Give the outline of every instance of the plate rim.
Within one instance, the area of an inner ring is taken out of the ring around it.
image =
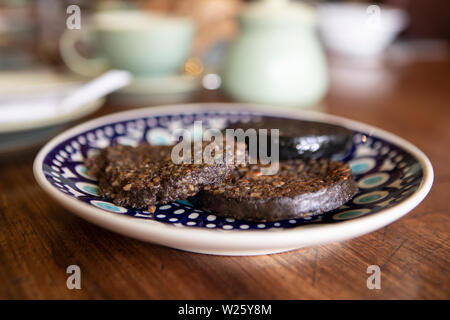
[[[401,218],[418,205],[428,194],[433,184],[434,174],[430,160],[420,149],[408,141],[394,134],[377,127],[343,117],[308,110],[286,109],[263,105],[243,103],[191,103],[142,108],[114,113],[84,122],[61,133],[45,144],[36,156],[33,165],[34,176],[40,186],[54,199],[76,215],[90,222],[115,232],[138,239],[188,251],[236,255],[241,253],[245,255],[284,251],[315,244],[342,241],[372,232]],[[119,120],[126,121],[138,117],[201,112],[207,111],[240,112],[257,112],[269,115],[339,124],[351,129],[368,132],[408,152],[417,159],[423,169],[423,178],[418,188],[404,200],[390,208],[369,215],[332,224],[310,224],[287,229],[283,228],[266,230],[223,230],[192,227],[186,228],[151,220],[141,219],[101,210],[57,190],[45,177],[42,167],[45,156],[58,144],[84,131]]]

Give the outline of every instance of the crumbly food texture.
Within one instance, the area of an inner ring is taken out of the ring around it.
[[[86,164],[90,174],[98,178],[100,195],[111,200],[118,205],[136,208],[147,208],[151,211],[154,211],[156,203],[162,204],[190,197],[196,194],[206,185],[221,183],[232,171],[235,166],[235,162],[193,163],[187,163],[175,164],[171,159],[172,146],[154,146],[147,144],[142,144],[136,147],[117,145],[102,149],[98,157],[87,159]],[[230,154],[230,150],[224,147],[223,157]]]
[[[357,187],[348,165],[336,161],[324,159],[320,160],[292,160],[280,162],[279,172],[273,176],[261,175],[261,165],[253,165],[237,168],[221,185],[208,186],[201,191],[196,198],[199,205],[203,208],[218,215],[227,216],[241,219],[257,221],[272,221],[309,216],[329,211],[337,208],[352,198],[357,191]]]

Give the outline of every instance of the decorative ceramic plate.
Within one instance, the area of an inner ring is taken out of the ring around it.
[[[371,126],[346,119],[320,113],[291,110],[285,110],[240,104],[193,104],[141,109],[118,113],[92,120],[77,126],[55,137],[40,151],[34,163],[34,173],[38,182],[51,196],[77,215],[95,224],[130,237],[192,252],[226,255],[253,255],[280,252],[318,244],[349,239],[374,231],[402,217],[420,203],[430,190],[433,179],[433,168],[426,156],[412,144],[392,134]],[[231,123],[251,120],[256,117],[267,117],[272,116],[319,121],[341,125],[353,130],[353,150],[342,160],[349,163],[358,184],[359,190],[352,200],[336,210],[320,215],[304,218],[262,223],[258,223],[219,217],[202,210],[183,200],[158,206],[154,213],[118,206],[98,196],[98,190],[96,180],[87,174],[82,160],[114,142],[134,145],[144,141],[154,144],[165,144],[171,142],[173,129],[191,126],[197,120],[202,120],[205,127],[221,128]]]

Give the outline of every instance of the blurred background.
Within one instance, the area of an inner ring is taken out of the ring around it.
[[[417,77],[432,77],[435,69],[449,71],[450,6],[447,0],[323,1],[297,1],[277,0],[255,1],[225,0],[138,0],[120,1],[0,0],[0,153],[14,152],[46,141],[67,126],[84,119],[119,110],[152,105],[187,102],[235,101],[275,105],[288,108],[303,108],[352,116],[355,112],[338,112],[346,100],[366,114],[379,117],[374,111],[382,101],[404,86],[405,75],[419,68],[420,72],[409,78],[410,88],[420,88]],[[105,73],[110,70],[124,70],[129,72],[129,78],[123,74]],[[373,124],[382,126],[381,118]]]

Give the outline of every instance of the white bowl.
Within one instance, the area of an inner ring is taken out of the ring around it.
[[[318,7],[318,20],[319,28],[323,42],[327,48],[334,52],[344,55],[360,57],[374,56],[379,54],[390,45],[398,34],[407,25],[407,17],[403,10],[383,6],[356,4],[325,4]]]

